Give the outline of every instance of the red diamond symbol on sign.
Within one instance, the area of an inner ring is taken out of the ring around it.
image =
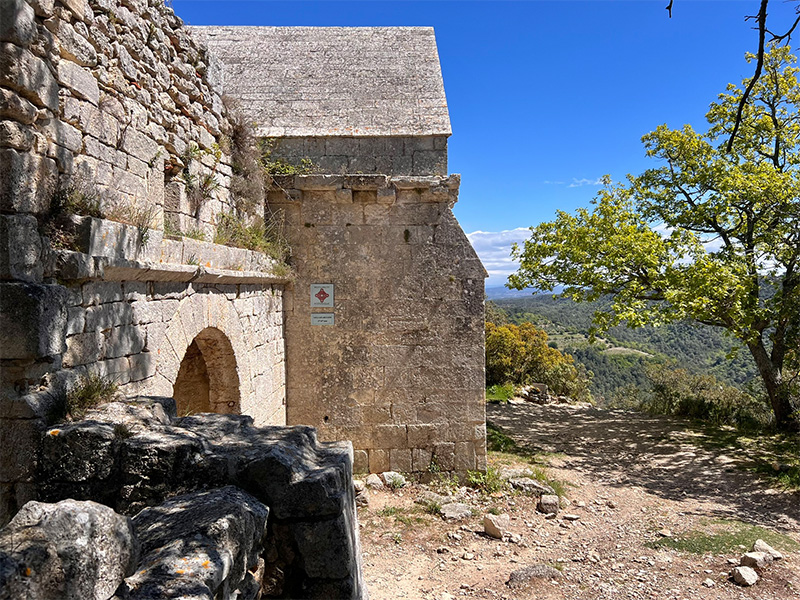
[[[325,301],[329,296],[329,295],[324,289],[320,289],[315,295],[315,296],[319,301],[322,305]]]

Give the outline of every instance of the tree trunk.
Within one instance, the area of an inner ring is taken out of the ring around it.
[[[761,340],[757,341],[748,345],[749,350],[754,358],[769,398],[775,416],[776,426],[778,430],[786,432],[800,432],[800,419],[793,409],[790,394],[790,386],[783,380],[780,366],[774,365]]]

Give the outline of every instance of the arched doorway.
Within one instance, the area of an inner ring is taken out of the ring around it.
[[[235,355],[230,341],[222,331],[213,327],[208,327],[199,332],[189,345],[183,358],[173,387],[173,394],[179,416],[203,412],[234,414],[240,414],[240,397],[239,380]]]

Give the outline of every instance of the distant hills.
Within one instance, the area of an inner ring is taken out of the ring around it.
[[[552,293],[532,294],[532,290],[524,292],[505,290],[510,295],[502,296],[499,288],[487,288],[487,294],[498,307],[505,311],[510,322],[519,323],[527,320],[546,331],[551,342],[561,350],[570,354],[593,374],[591,389],[595,396],[609,400],[622,393],[627,386],[647,386],[645,368],[647,364],[672,368],[681,367],[691,372],[712,374],[723,382],[743,388],[757,376],[754,364],[746,348],[732,358],[728,357],[735,345],[734,340],[726,337],[720,329],[688,323],[678,323],[660,327],[629,328],[617,326],[593,343],[589,343],[589,331],[596,304],[576,303],[568,299],[554,298]]]

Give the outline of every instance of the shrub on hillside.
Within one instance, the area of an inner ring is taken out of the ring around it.
[[[568,396],[577,400],[590,401],[589,376],[581,366],[575,365],[571,356],[561,353],[558,349],[549,347],[547,334],[530,323],[523,323],[519,326],[511,324],[498,326],[491,322],[486,322],[486,382],[488,386],[507,384],[523,385],[536,382],[547,384],[554,394]]]

